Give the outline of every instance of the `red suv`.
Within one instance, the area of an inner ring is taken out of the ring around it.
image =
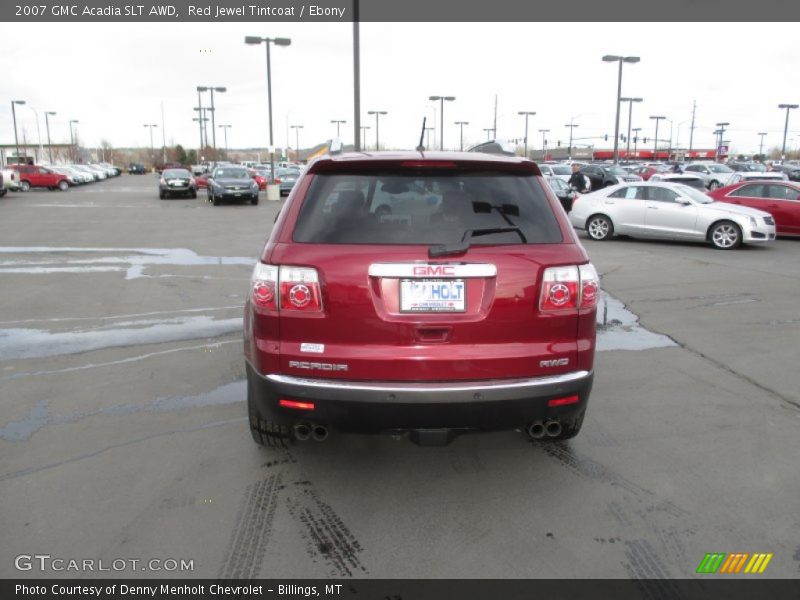
[[[409,433],[412,441],[425,445],[444,445],[460,432],[522,429],[532,438],[567,439],[579,433],[592,384],[598,275],[535,163],[525,159],[485,154],[408,152],[330,156],[314,161],[298,181],[277,220],[253,273],[245,309],[244,334],[250,428],[256,443],[274,445],[293,438],[325,440],[330,430],[364,433]]]
[[[9,165],[9,168],[15,169],[19,174],[19,186],[22,191],[27,192],[33,187],[46,187],[51,190],[59,189],[65,192],[70,186],[69,180],[65,175],[55,172],[43,166],[31,165],[14,165]]]

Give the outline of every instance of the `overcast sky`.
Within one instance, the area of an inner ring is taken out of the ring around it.
[[[362,125],[368,125],[367,146],[375,145],[375,122],[367,110],[389,111],[380,121],[381,146],[412,149],[418,142],[423,115],[436,120],[438,146],[439,116],[429,95],[453,95],[457,101],[445,104],[445,147],[458,147],[457,120],[470,121],[464,130],[465,144],[487,139],[483,129],[492,126],[495,93],[498,97],[497,138],[522,138],[524,130],[523,110],[538,113],[530,119],[529,146],[541,148],[541,129],[549,129],[549,144],[569,139],[566,124],[574,117],[577,138],[613,134],[617,66],[600,61],[604,54],[640,55],[641,63],[624,66],[623,95],[644,97],[644,103],[634,105],[633,127],[643,127],[642,136],[653,137],[653,114],[673,119],[673,140],[687,146],[693,99],[698,101],[694,147],[713,148],[715,122],[730,121],[731,149],[748,153],[758,149],[759,131],[767,132],[766,149],[781,145],[785,113],[777,104],[800,102],[796,71],[800,58],[796,24],[689,24],[681,23],[587,24],[365,23],[361,25]],[[191,149],[200,143],[192,108],[197,105],[196,85],[227,86],[228,93],[215,95],[216,124],[230,124],[229,147],[266,146],[268,140],[265,47],[244,45],[244,35],[291,37],[292,46],[272,48],[273,114],[276,146],[295,145],[295,134],[287,125],[302,125],[300,147],[308,147],[335,135],[331,119],[346,119],[341,138],[349,144],[353,137],[352,24],[125,23],[8,23],[2,25],[0,143],[14,143],[10,100],[22,99],[39,112],[41,136],[45,139],[44,111],[56,111],[50,122],[53,142],[69,141],[69,119],[78,119],[81,142],[95,146],[104,138],[116,147],[149,146],[147,123],[156,123],[155,146],[161,146],[162,102],[167,145],[179,143]],[[17,106],[18,131],[31,143],[37,139],[35,112]],[[789,148],[800,144],[800,109],[790,117]],[[670,123],[661,121],[659,139],[669,138]],[[627,129],[627,106],[620,127]],[[223,146],[222,130],[218,130],[217,145]]]

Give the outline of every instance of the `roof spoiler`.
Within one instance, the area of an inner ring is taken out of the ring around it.
[[[473,152],[493,154],[500,154],[508,156],[516,156],[515,150],[507,140],[490,140],[467,149],[467,152]]]

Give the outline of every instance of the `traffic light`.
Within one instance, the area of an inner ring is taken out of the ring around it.
[[[648,138],[646,137],[644,138],[643,139],[643,143],[646,144],[647,144],[648,140]]]
[[[608,141],[608,134],[605,134],[604,137],[604,141]]]

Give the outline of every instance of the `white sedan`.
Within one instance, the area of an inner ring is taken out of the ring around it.
[[[569,216],[572,225],[579,229],[585,229],[591,239],[599,241],[610,239],[615,234],[646,238],[655,238],[707,242],[719,249],[733,249],[744,243],[761,243],[776,239],[775,221],[769,213],[748,207],[716,202],[704,193],[684,185],[664,182],[640,182],[614,185],[576,198]]]

